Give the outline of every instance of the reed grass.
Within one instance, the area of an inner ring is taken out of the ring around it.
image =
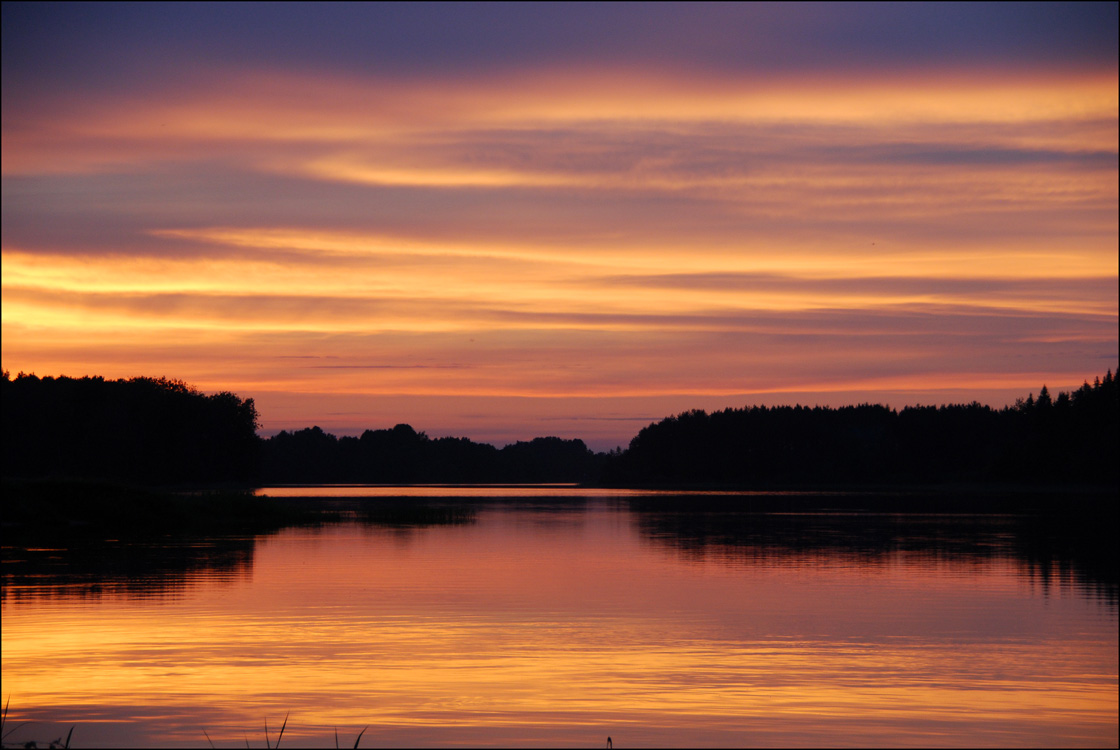
[[[276,742],[275,748],[278,748],[284,732],[290,711],[286,713],[286,715]],[[268,730],[267,719],[265,719],[265,731],[266,747],[270,750],[275,746],[270,744]]]
[[[264,723],[266,746],[270,750],[275,750],[279,748],[280,742],[286,727],[290,711],[286,715],[275,744],[272,744],[269,733],[267,718]],[[354,750],[358,749],[361,738],[369,727],[367,725],[358,734],[353,746]],[[206,731],[202,730],[211,748],[215,747],[213,742]],[[339,748],[339,738],[337,728],[334,730],[336,750]],[[246,748],[250,747],[248,737],[245,738]]]
[[[368,724],[358,735],[353,746],[353,750],[357,750],[360,742],[361,737],[368,728]],[[339,741],[337,729],[335,729],[335,734],[336,750],[340,750],[339,745]]]
[[[0,736],[4,741],[11,733],[33,722],[22,722],[14,727],[8,728],[8,715],[11,695],[9,695],[0,714]],[[264,722],[264,727],[266,746],[269,750],[278,750],[290,715],[290,710],[286,714],[279,733],[273,745],[269,733],[267,718]],[[69,749],[75,726],[71,726],[64,742],[61,737],[47,744],[47,748]],[[369,726],[367,725],[358,733],[353,746],[354,750],[358,748],[362,737]],[[207,731],[203,728],[202,732],[211,748],[215,748],[213,741],[209,736]],[[33,742],[19,743],[18,747],[38,747],[37,743]],[[336,750],[339,748],[339,738],[337,729],[334,730]],[[0,748],[9,747],[0,740]],[[245,737],[246,747],[250,747],[248,738]]]
[[[8,747],[2,743],[8,736],[24,726],[28,725],[33,722],[23,722],[5,731],[11,695],[9,695],[5,702],[2,712],[0,712],[0,747]],[[48,743],[47,748],[56,748],[69,749],[74,730],[74,726],[71,726],[64,743],[61,737]],[[33,748],[39,746],[35,741],[20,743],[21,747],[31,747]]]

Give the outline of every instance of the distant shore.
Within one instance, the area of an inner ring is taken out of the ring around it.
[[[199,490],[188,492],[91,480],[40,479],[24,480],[5,478],[2,485],[4,496],[3,526],[5,537],[20,532],[86,535],[103,534],[138,536],[156,533],[203,533],[271,530],[313,521],[322,517],[319,512],[296,503],[278,503],[266,497],[257,497],[248,489]]]
[[[5,503],[3,526],[6,537],[28,533],[136,536],[170,533],[266,532],[288,526],[324,522],[332,517],[325,512],[326,499],[313,493],[279,498],[253,494],[253,488],[156,488],[87,480],[41,479],[31,480],[3,479]],[[602,488],[605,494],[618,489],[631,490],[624,499],[637,509],[685,512],[813,513],[818,512],[997,514],[1034,513],[1075,517],[1116,518],[1115,488],[1104,486],[983,484],[912,485],[853,485],[828,488],[807,486],[751,488],[728,485],[647,485],[625,488]],[[426,498],[410,495],[406,484],[399,495],[355,496],[336,499],[367,510],[377,506],[385,519],[407,519],[423,506],[451,502],[462,507],[501,499],[500,492],[490,495],[456,496],[450,486],[446,495]],[[580,501],[558,488],[555,496],[535,496],[534,501]],[[580,493],[593,493],[599,488],[584,486]],[[474,489],[487,485],[462,485]],[[426,510],[417,519],[432,515]]]

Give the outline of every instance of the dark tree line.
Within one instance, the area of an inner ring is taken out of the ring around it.
[[[611,454],[602,479],[609,484],[730,484],[746,486],[771,486],[840,483],[1043,482],[1117,484],[1118,405],[1116,380],[1110,370],[1104,378],[1053,399],[1046,388],[1011,407],[998,410],[974,402],[968,405],[918,406],[895,411],[879,404],[835,408],[794,406],[729,409],[710,414],[699,410],[685,412],[642,429],[625,452]]]
[[[581,440],[565,440],[552,436],[499,448],[461,438],[431,439],[403,424],[387,430],[367,430],[359,437],[336,437],[316,427],[281,433],[265,440],[257,436],[258,416],[252,399],[242,400],[230,392],[206,395],[181,381],[140,377],[127,380],[106,380],[100,377],[38,377],[21,373],[13,379],[6,370],[2,376],[3,436],[3,476],[10,478],[97,479],[158,486],[225,483],[499,483],[595,482],[606,456],[591,452]]]
[[[202,484],[225,482],[250,482],[257,478],[259,464],[258,415],[252,398],[243,400],[228,392],[206,395],[178,380],[142,377],[114,380],[97,377],[38,377],[21,373],[13,379],[5,370],[0,381],[3,423],[3,472],[5,477],[36,478],[75,478],[122,481],[151,485]]]
[[[404,424],[388,429],[366,431],[359,437],[337,437],[314,427],[260,439],[254,402],[226,392],[207,396],[177,379],[40,378],[22,373],[13,379],[3,372],[3,476],[105,479],[155,485],[216,483],[469,483],[600,482],[613,485],[714,484],[760,487],[853,484],[934,484],[944,482],[1118,484],[1118,391],[1114,374],[1053,398],[1047,389],[1000,410],[978,404],[906,407],[900,411],[869,404],[841,407],[749,407],[708,413],[694,409],[643,428],[624,451],[593,454],[582,441],[547,437],[499,448],[464,438],[432,438]]]
[[[605,456],[591,452],[582,441],[547,437],[513,444],[500,449],[464,438],[430,438],[405,423],[391,429],[367,430],[359,437],[337,437],[316,427],[291,432],[283,431],[263,442],[262,480],[266,482],[289,483],[508,483],[591,482],[598,479]]]

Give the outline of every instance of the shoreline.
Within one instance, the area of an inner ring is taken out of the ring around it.
[[[6,539],[26,533],[87,536],[107,534],[130,537],[157,534],[261,533],[291,526],[312,525],[337,520],[340,506],[350,506],[407,523],[410,507],[418,518],[429,518],[432,505],[473,506],[483,504],[528,502],[573,504],[583,502],[600,490],[637,510],[684,513],[802,513],[998,515],[1026,514],[1068,519],[1117,520],[1116,488],[1106,486],[1016,485],[1000,484],[892,485],[748,488],[725,485],[648,485],[637,487],[557,485],[439,485],[446,493],[422,496],[405,491],[430,485],[366,485],[383,490],[400,487],[401,493],[384,492],[327,497],[315,494],[274,496],[254,493],[261,488],[155,488],[92,480],[52,479],[19,480],[4,478],[5,511],[2,524]],[[542,493],[522,496],[478,493],[490,486],[497,490],[515,487],[544,489]],[[456,496],[456,488],[475,492]]]

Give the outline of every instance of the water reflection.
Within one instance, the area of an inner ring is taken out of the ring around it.
[[[344,502],[334,502],[330,506],[338,509],[345,517],[351,517],[364,525],[381,527],[420,528],[435,526],[453,526],[475,523],[477,519],[477,506],[457,498],[444,500],[405,498],[383,499],[356,499]]]
[[[37,732],[13,740],[54,738],[76,723],[75,746],[200,746],[212,737],[216,746],[264,745],[264,720],[274,732],[290,710],[284,741],[294,746],[334,746],[334,729],[347,744],[368,724],[362,745],[602,746],[609,734],[618,746],[1115,745],[1117,666],[1115,574],[1097,570],[1076,530],[1022,517],[742,514],[717,505],[680,509],[660,498],[578,496],[557,502],[538,496],[490,501],[435,498],[426,502],[330,500],[324,523],[248,537],[175,542],[163,561],[148,556],[158,543],[97,569],[69,563],[55,551],[40,570],[5,550],[3,662],[5,692],[13,693],[13,721],[34,721]],[[101,575],[101,595],[68,596],[65,581],[92,582]],[[105,581],[122,584],[106,597]]]
[[[684,558],[719,560],[728,564],[759,562],[793,565],[845,560],[867,566],[887,565],[901,554],[923,557],[930,561],[1012,559],[1024,568],[1026,575],[1047,595],[1055,586],[1074,587],[1087,596],[1097,598],[1116,610],[1118,599],[1118,561],[1113,519],[1097,516],[1073,519],[1052,515],[913,515],[876,513],[770,514],[715,510],[698,510],[659,499],[640,499],[628,501],[643,537],[680,551]]]
[[[29,598],[94,598],[106,595],[134,598],[180,596],[195,582],[203,580],[215,583],[229,582],[251,576],[256,543],[253,537],[233,537],[170,539],[146,542],[93,539],[70,535],[61,535],[50,542],[31,545],[5,545],[3,549],[3,587],[0,592],[4,602]]]
[[[604,495],[582,488],[551,485],[506,487],[501,496],[462,495],[463,488],[426,486],[410,497],[404,487],[384,487],[380,497],[350,496],[361,487],[333,487],[327,498],[307,499],[321,509],[323,523],[355,522],[373,528],[413,529],[474,524],[481,509],[505,507],[513,499],[518,509],[531,511],[528,523],[551,528],[583,522],[580,513],[590,501],[626,514],[643,538],[678,551],[683,559],[706,560],[729,565],[758,564],[809,565],[845,560],[867,566],[886,565],[900,553],[936,560],[973,560],[1008,559],[1016,561],[1044,595],[1056,588],[1073,588],[1116,609],[1118,605],[1118,559],[1114,517],[1067,518],[1051,514],[1005,515],[853,513],[847,512],[787,513],[742,512],[733,508],[742,496],[737,493],[680,494],[626,491]],[[3,598],[119,595],[134,597],[179,595],[197,580],[229,581],[251,575],[257,541],[268,534],[157,539],[143,542],[99,539],[66,532],[48,538],[23,539],[8,533],[3,550]],[[290,488],[306,495],[311,488]]]
[[[14,529],[6,534],[3,550],[3,584],[0,595],[4,601],[28,598],[121,596],[133,598],[182,596],[189,587],[198,582],[221,583],[251,577],[257,541],[280,532],[268,527],[268,532],[248,535],[181,536],[169,535],[154,539],[106,539],[71,529],[29,536]],[[353,499],[316,501],[323,520],[311,527],[346,522],[377,528],[418,529],[433,526],[470,524],[476,521],[477,508],[456,499]]]

